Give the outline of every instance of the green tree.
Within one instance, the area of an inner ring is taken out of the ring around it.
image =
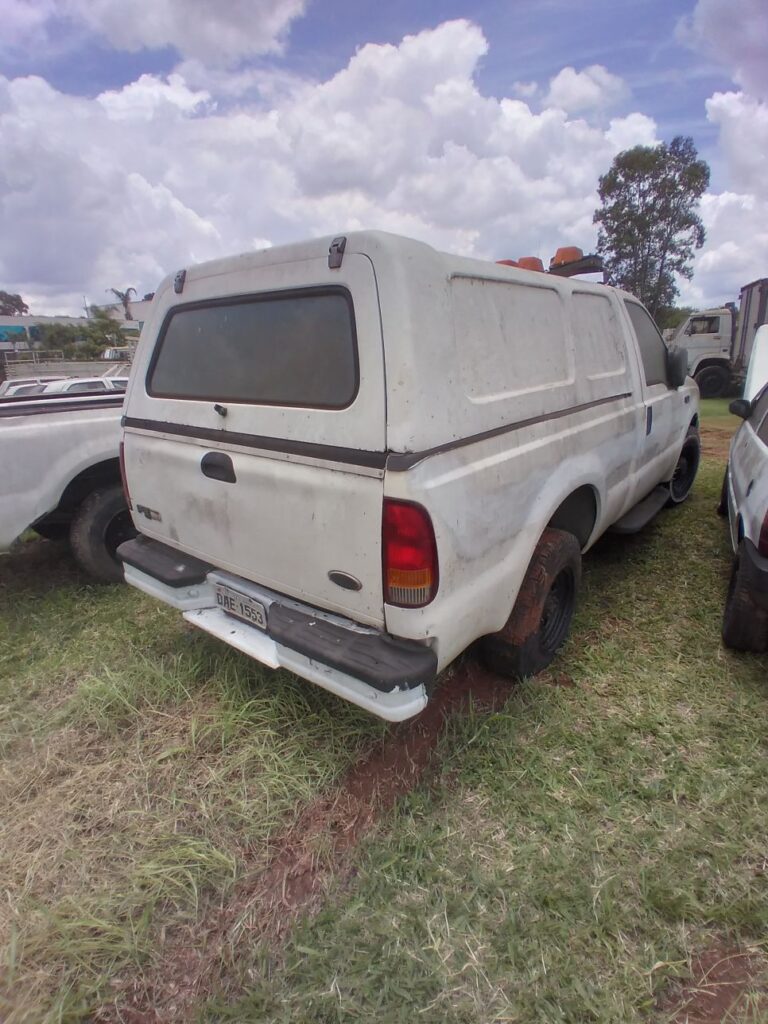
[[[685,306],[680,307],[674,306],[663,307],[656,312],[655,318],[657,325],[661,330],[668,329],[675,329],[685,322],[690,315],[695,311],[693,307]]]
[[[0,290],[0,315],[9,316],[25,315],[29,313],[29,308],[20,295]]]
[[[92,308],[90,318],[87,324],[76,325],[59,323],[42,324],[35,328],[39,346],[44,349],[62,350],[67,358],[79,359],[98,358],[106,348],[124,346],[126,336],[120,325],[104,309]]]
[[[618,154],[607,174],[600,177],[598,189],[601,205],[594,213],[593,222],[599,224],[598,249],[614,283],[638,296],[656,317],[663,308],[672,306],[678,293],[675,276],[691,279],[693,252],[704,244],[705,232],[698,211],[698,202],[709,184],[710,172],[706,162],[699,159],[691,137],[677,136],[670,143],[653,147],[637,146]]]

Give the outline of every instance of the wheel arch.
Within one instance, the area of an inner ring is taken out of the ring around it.
[[[712,357],[705,357],[695,364],[690,374],[694,376],[703,370],[712,367],[718,367],[724,369],[730,374],[730,368],[728,360],[724,358]]]
[[[582,550],[586,547],[594,531],[598,516],[599,504],[599,496],[596,488],[588,483],[577,488],[563,500],[546,525],[549,528],[561,529],[574,535],[578,540]]]
[[[79,472],[66,486],[57,505],[48,515],[60,519],[72,516],[88,495],[98,488],[120,482],[121,478],[118,457],[114,457],[92,464]]]

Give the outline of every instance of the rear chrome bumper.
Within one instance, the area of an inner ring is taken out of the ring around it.
[[[427,705],[429,692],[436,676],[437,659],[433,649],[413,641],[401,640],[333,614],[323,612],[236,576],[216,569],[142,535],[118,548],[127,582],[151,596],[180,610],[187,621],[271,668],[285,668],[389,722],[403,721],[419,713]],[[267,611],[267,630],[262,630],[230,615],[217,606],[215,586],[218,582],[257,600]]]

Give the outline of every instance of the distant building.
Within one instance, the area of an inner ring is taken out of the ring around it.
[[[0,316],[0,352],[27,351],[37,340],[34,329],[36,325],[62,324],[72,326],[88,325],[89,319],[84,317],[23,315],[25,316]],[[133,320],[126,319],[123,305],[119,302],[89,307],[94,310],[98,309],[107,312],[121,328],[129,344],[133,342],[134,347],[151,305],[151,297],[129,302],[129,306]]]
[[[75,326],[86,325],[89,321],[85,318],[62,316],[43,316],[25,315],[23,316],[0,316],[0,352],[25,351],[37,340],[35,336],[35,327],[39,325],[60,324]]]
[[[126,319],[123,304],[119,302],[110,303],[101,305],[93,305],[91,309],[99,309],[109,313],[128,333],[138,333],[147,317],[151,306],[151,298],[146,298],[139,300],[129,300],[129,308],[132,316],[131,320]]]

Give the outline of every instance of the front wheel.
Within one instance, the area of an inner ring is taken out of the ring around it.
[[[122,488],[118,483],[93,492],[78,509],[72,524],[70,535],[71,546],[76,559],[89,574],[105,582],[117,582],[123,579],[122,563],[117,559],[116,549],[124,541],[133,538],[136,533]]]
[[[482,658],[490,670],[504,676],[525,677],[537,674],[549,665],[568,635],[581,579],[581,554],[579,544],[575,536],[563,530],[547,528],[538,543],[510,617],[501,631],[482,638],[479,645]]]
[[[694,378],[699,387],[701,398],[705,399],[722,397],[726,392],[730,382],[730,374],[724,366],[712,365],[704,368],[696,373]]]
[[[725,606],[722,630],[723,641],[726,646],[735,650],[760,653],[768,651],[768,612],[757,606],[745,582],[741,552],[737,551],[733,564]]]
[[[700,461],[700,438],[698,428],[689,426],[672,478],[669,483],[669,498],[667,504],[670,506],[679,504],[686,500],[690,493],[697,475]]]

